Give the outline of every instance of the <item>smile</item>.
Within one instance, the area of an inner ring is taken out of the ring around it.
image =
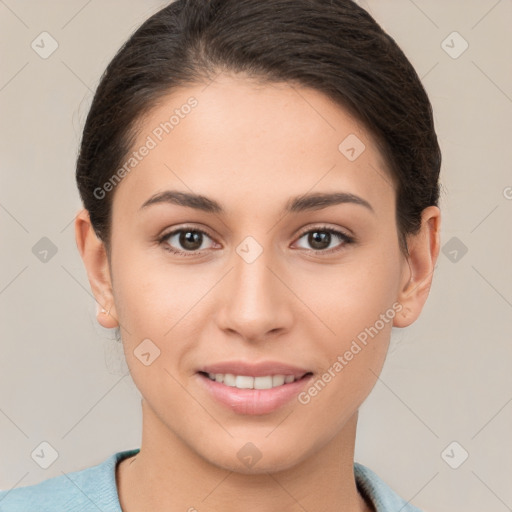
[[[211,380],[222,383],[227,386],[234,387],[241,389],[269,389],[293,382],[303,377],[303,376],[297,378],[292,375],[270,375],[254,377],[250,376],[218,373],[208,373],[207,375]]]
[[[314,376],[311,372],[296,376],[283,374],[252,376],[206,372],[202,371],[197,373],[199,384],[214,401],[238,414],[247,415],[258,415],[269,414],[276,411],[286,404],[292,402]]]

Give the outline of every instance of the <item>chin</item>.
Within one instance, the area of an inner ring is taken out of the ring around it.
[[[222,450],[202,456],[212,464],[218,467],[241,474],[262,474],[273,473],[286,470],[300,463],[302,458],[293,447],[298,445],[294,442],[291,447],[286,443],[276,444],[263,441],[259,444],[257,440],[253,442],[236,440],[225,447],[220,444],[216,445],[216,448]]]

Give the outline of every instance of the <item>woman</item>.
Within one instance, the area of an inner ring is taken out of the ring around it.
[[[429,101],[417,75],[402,51],[365,10],[350,0],[177,0],[151,17],[129,39],[109,65],[96,92],[83,132],[76,175],[83,206],[75,221],[76,240],[99,308],[98,320],[103,327],[117,329],[131,374],[142,396],[143,432],[140,448],[115,453],[99,465],[0,494],[0,508],[7,512],[22,510],[183,511],[231,510],[262,511],[417,511],[368,468],[353,461],[358,410],[374,386],[385,359],[392,327],[405,327],[417,320],[428,295],[439,250],[440,220],[438,181],[441,159]]]

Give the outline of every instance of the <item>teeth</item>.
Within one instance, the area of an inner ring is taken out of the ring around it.
[[[229,374],[220,374],[208,373],[208,377],[212,380],[219,382],[231,387],[236,387],[240,389],[270,389],[284,384],[293,382],[296,378],[292,375],[272,375],[255,377]]]

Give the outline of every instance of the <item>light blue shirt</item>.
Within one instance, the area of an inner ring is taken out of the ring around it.
[[[138,453],[140,449],[133,449],[115,453],[99,464],[79,471],[72,472],[47,479],[37,484],[0,491],[0,512],[122,512],[119,501],[116,483],[116,464],[122,460]],[[370,469],[358,463],[354,463],[354,472],[357,486],[360,492],[374,507],[377,512],[422,512],[402,499]]]

